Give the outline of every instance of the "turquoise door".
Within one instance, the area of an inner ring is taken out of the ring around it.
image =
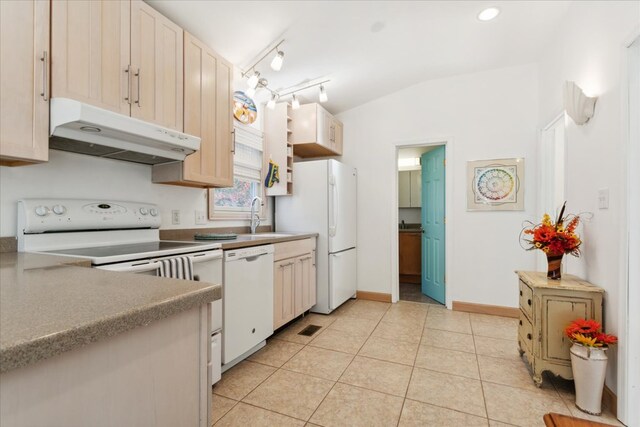
[[[421,156],[422,174],[422,214],[421,221],[423,230],[422,239],[422,293],[443,304],[445,303],[445,146],[440,146],[435,149],[425,153]]]

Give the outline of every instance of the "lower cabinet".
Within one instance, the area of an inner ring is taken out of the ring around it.
[[[294,241],[275,244],[274,263],[274,329],[278,328],[311,308],[316,302],[316,238]]]
[[[399,231],[399,270],[400,280],[405,283],[421,283],[421,257],[422,233],[419,229],[415,231]]]
[[[547,280],[546,273],[517,271],[519,278],[519,296],[520,314],[517,340],[520,352],[530,364],[534,383],[540,388],[543,380],[542,373],[547,371],[566,379],[573,379],[570,354],[571,341],[564,335],[564,330],[569,323],[578,318],[593,319],[602,323],[603,315],[602,310],[604,290],[572,275],[563,275],[562,280]]]

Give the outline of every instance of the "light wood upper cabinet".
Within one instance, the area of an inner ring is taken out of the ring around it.
[[[410,208],[414,207],[419,208],[421,207],[421,170],[415,170],[413,171],[400,171],[398,175],[398,183],[399,205],[400,208]]]
[[[49,55],[50,3],[45,1],[26,1],[0,1],[0,124],[0,164],[13,166],[48,160],[49,96],[48,78],[49,74]]]
[[[52,63],[51,96],[69,98],[126,115],[130,114],[129,96],[131,80],[128,71],[130,56],[130,0],[53,0],[51,4],[52,10],[51,44],[52,48]]]
[[[153,166],[153,182],[203,187],[227,187],[233,185],[233,145],[231,100],[232,96],[232,79],[233,69],[231,64],[190,34],[184,33],[184,132],[201,138],[200,150],[188,156],[185,161]]]
[[[290,126],[291,132],[290,142],[293,144],[295,155],[302,157],[316,157],[341,155],[343,142],[342,131],[342,124],[321,106],[316,103],[302,105],[300,108],[291,111],[292,119]]]
[[[411,178],[410,171],[400,171],[398,174],[398,186],[399,208],[406,208],[411,207],[411,193],[410,180]]]
[[[334,118],[334,151],[340,155],[342,155],[343,151],[343,123]]]
[[[132,99],[131,116],[149,122],[180,131],[183,131],[183,30],[164,16],[141,0],[131,0],[131,56],[132,78]]]
[[[410,192],[411,196],[410,207],[421,208],[422,194],[422,174],[421,170],[415,170],[410,172]]]

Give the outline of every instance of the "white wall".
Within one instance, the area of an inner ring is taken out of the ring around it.
[[[49,163],[18,167],[0,167],[0,236],[16,236],[16,222],[17,200],[21,198],[40,198],[44,197],[65,198],[99,198],[103,199],[140,201],[159,204],[162,220],[162,228],[181,228],[220,227],[238,225],[247,225],[249,221],[211,221],[205,226],[195,226],[195,210],[207,211],[206,190],[175,186],[156,184],[151,183],[151,166],[125,162],[51,150]],[[171,225],[171,212],[174,208],[181,211],[181,225]],[[265,223],[270,224],[270,218]]]
[[[618,333],[619,289],[622,279],[619,269],[621,228],[624,223],[624,196],[623,192],[625,155],[624,151],[623,104],[624,94],[622,93],[625,62],[623,44],[640,29],[640,2],[608,1],[604,2],[573,2],[557,35],[542,57],[539,70],[540,99],[539,122],[541,126],[551,120],[562,109],[562,85],[565,80],[573,80],[589,95],[598,97],[594,117],[585,125],[577,126],[570,119],[567,131],[567,172],[566,176],[568,208],[569,212],[593,212],[593,219],[584,225],[582,256],[567,263],[568,271],[606,289],[604,312],[607,332]],[[607,377],[607,385],[616,392],[616,354],[612,352]],[[609,188],[609,210],[598,210],[597,198],[598,189]]]
[[[537,68],[534,64],[428,81],[384,97],[338,115],[344,123],[345,138],[343,161],[356,167],[358,171],[358,290],[391,293],[392,273],[391,245],[396,236],[390,226],[392,221],[393,175],[396,171],[394,143],[413,140],[417,145],[422,140],[444,136],[452,137],[454,163],[448,162],[446,167],[453,168],[453,212],[447,212],[448,231],[453,233],[454,257],[451,270],[447,275],[448,291],[452,300],[516,307],[518,302],[515,269],[533,270],[534,256],[519,247],[518,237],[523,219],[533,219],[535,212],[535,151],[538,104]],[[525,157],[525,212],[466,212],[466,162],[471,160]]]

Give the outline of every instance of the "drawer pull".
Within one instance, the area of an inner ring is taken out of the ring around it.
[[[520,297],[521,296],[523,296],[523,293],[521,289],[519,292]]]
[[[532,339],[532,337],[531,333],[528,333],[527,335],[527,339],[530,340]]]
[[[519,320],[519,325],[522,326],[523,325],[522,320]]]
[[[530,307],[532,304],[532,303],[531,299],[528,299],[527,302]]]

